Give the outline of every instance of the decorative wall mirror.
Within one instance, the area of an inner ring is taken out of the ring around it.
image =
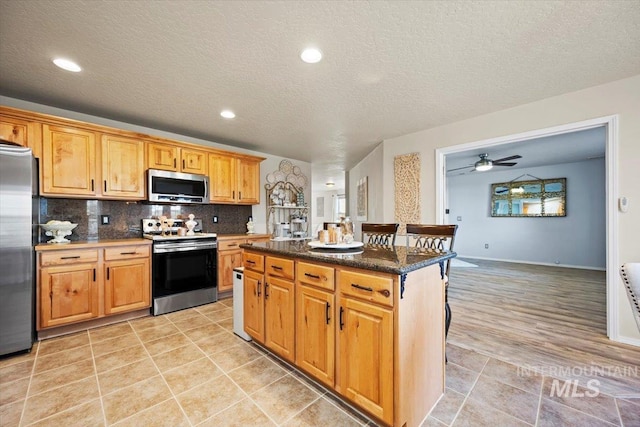
[[[491,217],[557,217],[566,216],[566,178],[540,179],[532,176],[536,180],[520,181],[515,181],[525,175],[505,183],[496,183],[491,185]]]

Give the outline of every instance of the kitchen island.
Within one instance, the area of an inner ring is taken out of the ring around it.
[[[260,345],[302,371],[329,390],[383,424],[397,426],[419,426],[444,392],[444,284],[442,277],[444,261],[457,255],[453,251],[437,252],[409,248],[367,245],[346,250],[314,249],[305,241],[274,241],[243,246],[244,284],[244,330]]]

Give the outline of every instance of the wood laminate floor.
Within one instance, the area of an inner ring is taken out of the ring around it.
[[[567,426],[606,425],[640,426],[640,348],[611,341],[606,337],[606,289],[605,272],[597,271],[469,259],[464,260],[477,264],[478,268],[452,268],[450,274],[449,301],[454,315],[448,337],[447,393],[432,413],[430,425],[474,426],[497,425],[487,415],[489,408],[498,409],[492,414],[502,420],[509,414],[530,425],[542,426],[549,425]]]

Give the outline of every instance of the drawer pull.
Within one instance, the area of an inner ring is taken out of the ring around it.
[[[110,269],[108,266],[107,271],[107,280],[110,280]]]
[[[261,295],[261,283],[259,280],[257,283],[257,296],[260,297]]]
[[[265,282],[265,290],[264,288],[265,299],[268,299],[269,296],[268,289],[269,286],[267,282]]]
[[[271,268],[275,269],[273,270],[277,270],[279,271],[283,270],[283,268],[279,266],[272,265]]]
[[[321,276],[308,273],[305,273],[305,276],[315,279],[319,280],[321,278],[319,277]],[[325,280],[326,282],[326,277]]]
[[[340,330],[343,330],[344,323],[343,320],[343,315],[344,311],[343,307],[340,307],[339,318],[339,322]]]
[[[358,289],[364,290],[369,292],[373,292],[373,288],[369,287],[362,286],[357,284],[353,284],[352,282],[351,286]]]
[[[251,264],[256,264],[255,261],[250,260],[246,260],[246,263]]]
[[[93,282],[96,282],[96,270],[94,267],[93,272]]]
[[[231,243],[233,244],[229,244],[228,247],[234,247],[239,245],[236,243]]]
[[[67,259],[78,259],[81,257],[79,256],[64,256],[66,257],[62,257],[60,258],[64,260]]]
[[[390,291],[386,289],[379,291],[383,296],[388,298],[390,295]]]
[[[134,255],[138,252],[134,251],[132,252],[121,252],[120,255]]]

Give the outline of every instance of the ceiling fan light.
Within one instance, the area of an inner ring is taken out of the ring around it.
[[[484,159],[482,159],[475,163],[474,168],[475,166],[475,170],[480,172],[487,171],[491,169],[492,169],[493,165],[491,161]]]

